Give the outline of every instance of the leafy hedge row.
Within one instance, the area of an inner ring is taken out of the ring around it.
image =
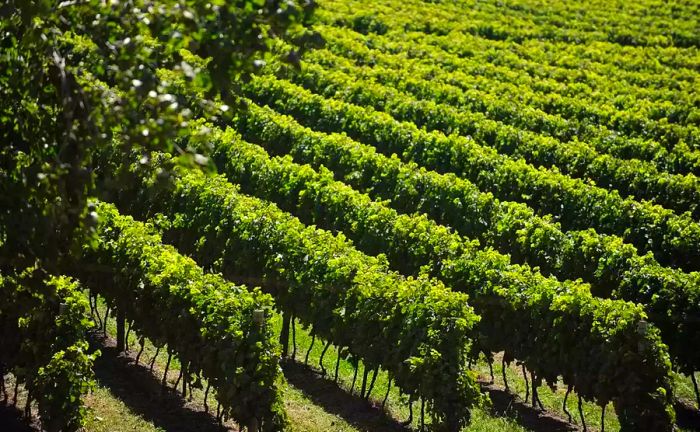
[[[317,173],[309,167],[294,164],[289,157],[271,159],[262,148],[242,141],[229,130],[216,138],[214,157],[220,169],[245,191],[278,203],[282,208],[293,212],[306,222],[345,233],[364,251],[370,254],[384,253],[397,270],[405,274],[417,274],[427,269],[455,289],[468,293],[476,311],[483,317],[477,326],[479,347],[488,353],[504,351],[507,358],[520,358],[539,379],[556,385],[559,376],[585,399],[597,400],[602,406],[613,400],[625,428],[648,424],[657,429],[668,429],[672,418],[667,396],[670,395],[668,358],[657,329],[646,325],[646,317],[641,308],[630,303],[600,299],[592,296],[587,285],[574,282],[561,283],[533,272],[527,267],[511,265],[508,258],[491,250],[480,250],[477,242],[470,242],[424,216],[405,216],[333,179],[332,173],[326,170]]]
[[[383,21],[389,23],[389,30],[384,36],[391,39],[407,41],[420,41],[441,50],[464,57],[473,57],[475,52],[481,52],[484,58],[488,52],[490,62],[525,71],[536,77],[551,78],[567,84],[582,82],[589,84],[593,88],[610,89],[621,93],[620,86],[629,87],[631,92],[662,88],[679,90],[686,94],[692,93],[692,83],[698,76],[695,70],[681,67],[652,71],[644,69],[638,70],[628,70],[608,62],[601,62],[588,59],[583,67],[577,62],[582,59],[565,56],[566,48],[562,49],[560,58],[542,54],[544,44],[530,44],[525,46],[509,41],[491,40],[463,32],[449,33],[444,34],[430,31],[397,29],[397,17],[402,13],[386,16],[392,12],[382,12],[374,16]],[[536,64],[541,65],[537,71]]]
[[[661,266],[649,255],[640,257],[634,247],[613,236],[600,235],[592,230],[563,232],[559,224],[537,216],[525,205],[497,200],[490,194],[481,193],[476,186],[453,175],[442,175],[379,154],[371,147],[360,144],[342,135],[328,135],[307,129],[287,117],[250,103],[248,114],[239,118],[238,127],[248,139],[257,141],[273,154],[282,155],[288,154],[301,163],[327,167],[343,182],[378,199],[387,200],[392,207],[407,214],[419,211],[469,237],[476,238],[483,244],[510,255],[513,261],[528,263],[560,278],[573,280],[581,278],[592,283],[595,296],[623,299],[643,304],[654,323],[661,328],[664,340],[669,345],[675,364],[687,373],[700,368],[700,355],[689,342],[700,336],[700,273],[687,274]],[[236,173],[236,179],[245,186],[249,181],[246,176],[261,176],[273,168],[255,159],[264,159],[259,150],[243,153],[244,144],[236,150],[236,143],[228,155],[218,156],[219,164],[247,174]],[[280,171],[278,179],[270,175],[254,186],[258,191],[287,190],[277,184],[284,177]],[[400,267],[400,271],[412,272],[425,261],[414,262],[405,257],[395,259],[395,265],[408,264],[409,268]],[[249,166],[233,164],[234,157],[246,158]],[[410,253],[429,252],[438,245],[420,248]],[[369,253],[386,252],[380,245],[373,245]],[[324,210],[308,205],[303,210],[311,213]],[[300,169],[298,183],[311,171]],[[298,214],[303,215],[302,209],[297,208]],[[422,238],[414,241],[430,241]]]
[[[593,88],[581,82],[562,83],[550,78],[532,76],[524,71],[489,62],[489,58],[473,58],[481,53],[476,50],[472,56],[458,56],[424,43],[420,38],[410,41],[393,40],[370,33],[363,35],[346,28],[337,28],[331,25],[318,25],[322,35],[331,42],[327,48],[334,50],[339,35],[359,41],[364,45],[362,52],[371,49],[366,61],[370,64],[383,61],[386,55],[399,57],[412,63],[429,64],[443,73],[449,73],[451,83],[468,91],[476,80],[487,81],[493,86],[494,81],[516,85],[522,89],[518,97],[526,96],[533,92],[541,96],[543,105],[535,105],[547,112],[560,114],[567,117],[574,116],[580,121],[591,120],[595,124],[603,124],[626,135],[652,138],[670,146],[680,144],[687,135],[686,125],[697,125],[700,120],[700,109],[696,108],[697,97],[692,94],[682,97],[673,89],[630,89],[624,86],[618,86],[601,91],[601,86]],[[536,97],[531,103],[540,103]],[[361,53],[353,52],[355,56]]]
[[[402,25],[404,29],[414,27],[412,31],[421,31],[433,35],[449,35],[456,29],[459,35],[458,41],[473,39],[475,44],[483,44],[490,47],[508,50],[529,61],[538,61],[544,64],[571,69],[586,67],[601,73],[608,71],[636,72],[642,77],[665,78],[654,76],[668,73],[667,77],[686,76],[700,65],[697,51],[677,46],[667,46],[657,45],[641,46],[623,45],[608,41],[590,41],[586,43],[564,42],[551,38],[532,40],[520,43],[513,39],[501,40],[463,30],[465,22],[451,19],[456,16],[455,11],[451,4],[445,3],[429,10],[442,18],[438,23],[432,15],[432,24],[427,26],[422,23],[415,25],[425,14],[419,15],[415,13],[416,7],[425,10],[425,5],[414,1],[408,8],[404,1],[400,21],[405,21],[412,12],[413,22]],[[615,14],[626,26],[638,24],[640,17],[625,17],[624,10],[617,10]],[[539,24],[531,19],[538,12],[531,8],[524,13],[529,29],[537,28]],[[597,5],[588,9],[588,13],[603,13],[606,24],[610,24],[609,14]],[[486,20],[503,17],[503,8],[489,10]],[[568,21],[567,30],[576,22],[580,22],[580,15],[575,18],[563,18]],[[646,18],[654,24],[659,24],[658,16]],[[454,47],[458,50],[463,48],[466,44],[460,43]],[[644,34],[649,35],[649,26],[644,28]],[[556,20],[550,12],[548,18]],[[398,27],[394,22],[393,29]],[[473,25],[474,21],[470,21],[469,25]]]
[[[427,132],[410,123],[399,122],[386,114],[336,100],[328,100],[291,83],[267,76],[254,79],[248,84],[248,93],[256,102],[268,104],[278,111],[293,115],[302,122],[324,131],[342,131],[375,147],[384,154],[399,153],[404,160],[412,161],[431,169],[449,171],[466,178],[503,199],[525,202],[541,215],[554,215],[565,229],[586,229],[592,227],[601,232],[619,235],[645,252],[652,251],[660,262],[692,271],[700,269],[700,224],[687,215],[678,216],[671,211],[645,201],[639,202],[629,198],[621,198],[618,192],[604,189],[544,168],[535,168],[522,160],[514,160],[467,138],[454,135],[446,136],[438,132]]]
[[[647,133],[639,128],[644,124],[651,125],[652,129],[649,134],[665,141],[671,146],[683,140],[692,148],[698,149],[700,145],[700,130],[698,126],[698,112],[693,104],[697,103],[697,97],[693,89],[697,76],[692,75],[678,81],[666,81],[663,86],[652,85],[648,87],[635,85],[634,83],[620,83],[618,79],[600,75],[590,83],[591,91],[602,90],[615,105],[618,97],[624,101],[625,97],[629,98],[625,103],[629,105],[625,113],[614,117],[613,129],[626,134],[632,132]],[[499,51],[498,54],[491,53],[492,63],[514,69],[522,70],[531,76],[543,79],[550,78],[569,87],[589,81],[591,75],[585,69],[575,70],[557,68],[547,73],[543,73],[544,68],[536,62],[523,62]],[[685,123],[668,122],[660,118],[658,122],[651,123],[645,122],[645,116],[635,113],[635,107],[640,100],[650,104],[649,108],[654,109],[658,105],[664,106],[673,101],[675,96],[679,108],[669,109],[677,114],[670,120],[684,119]],[[425,42],[425,38],[419,33],[404,41],[411,44],[418,41]],[[439,48],[450,49],[447,40],[443,38],[438,45]]]
[[[352,356],[362,359],[368,367],[382,367],[390,373],[398,387],[413,400],[422,397],[434,419],[453,431],[470,420],[470,407],[484,403],[474,372],[466,369],[467,359],[478,354],[472,343],[479,318],[468,305],[466,295],[452,292],[438,281],[424,277],[407,279],[389,270],[386,262],[360,253],[341,235],[335,236],[326,231],[303,225],[300,221],[271,204],[241,194],[221,176],[210,177],[197,173],[183,173],[172,178],[173,187],[160,187],[158,182],[146,183],[134,195],[123,190],[121,199],[142,214],[163,212],[173,223],[165,236],[185,252],[193,254],[203,266],[220,269],[231,279],[256,279],[272,289],[279,306],[313,328],[313,333],[341,347]]]
[[[363,79],[359,73],[347,73],[304,62],[301,73],[292,74],[292,81],[322,95],[386,112],[398,120],[413,123],[417,126],[446,133],[456,133],[471,137],[480,144],[495,148],[499,153],[521,158],[536,166],[552,167],[569,176],[594,180],[603,187],[616,189],[624,196],[631,196],[637,199],[647,199],[681,213],[689,210],[696,218],[700,217],[700,179],[694,175],[682,175],[659,172],[653,163],[637,160],[625,160],[599,153],[591,145],[575,140],[564,143],[554,138],[538,134],[504,123],[497,113],[487,115],[480,112],[470,112],[433,101],[417,99],[406,93]]]
[[[425,15],[426,5],[397,7],[394,1],[374,2],[369,9],[365,3],[349,0],[332,2],[333,8],[327,3],[319,15],[324,21],[339,26],[352,28],[363,33],[377,33],[389,39],[409,41],[419,40],[424,43],[437,47],[447,52],[460,54],[465,56],[489,58],[489,62],[503,64],[513,68],[526,70],[536,77],[551,77],[565,83],[586,82],[593,87],[604,89],[615,88],[615,82],[634,89],[678,88],[692,93],[692,84],[697,72],[691,68],[679,67],[650,71],[646,68],[635,70],[627,70],[609,62],[586,61],[584,68],[577,64],[577,58],[572,59],[569,55],[551,56],[542,55],[543,48],[553,46],[545,42],[522,44],[475,35],[461,29],[449,30],[445,29],[459,22],[448,15],[441,21],[436,21],[434,16],[430,13],[428,26],[417,24]],[[382,32],[375,31],[357,26],[357,19],[371,16],[374,22],[382,23]],[[427,7],[433,13],[439,13],[440,6]],[[693,50],[686,50],[686,55],[692,56]],[[494,20],[494,14],[490,15],[489,20]],[[535,65],[540,65],[537,71]],[[468,26],[474,25],[469,21]]]
[[[0,375],[12,371],[17,380],[24,383],[30,399],[37,402],[43,430],[51,431],[78,431],[84,426],[87,412],[82,399],[94,385],[92,365],[99,352],[90,352],[85,332],[92,326],[88,316],[88,301],[79,284],[68,277],[47,276],[37,268],[29,268],[18,274],[0,275],[0,340],[2,344],[0,351]]]
[[[550,114],[541,109],[542,101],[547,97],[526,88],[494,80],[487,80],[478,75],[468,75],[461,71],[454,71],[470,77],[463,85],[474,85],[474,88],[465,89],[448,83],[454,79],[453,71],[445,70],[434,64],[426,64],[394,54],[370,48],[367,39],[362,35],[356,35],[331,27],[325,27],[326,48],[311,51],[305,55],[304,60],[310,63],[360,76],[414,95],[422,99],[432,99],[439,103],[443,103],[496,116],[500,120],[566,141],[571,140],[574,136],[587,139],[610,135],[606,128],[595,128],[590,125],[583,126],[577,119],[563,118],[557,114]],[[512,92],[527,92],[531,94],[511,99]],[[536,98],[540,103],[529,101]]]
[[[598,42],[605,42],[609,50],[615,53],[629,46],[657,47],[669,50],[678,47],[698,46],[698,39],[692,21],[688,22],[693,15],[693,7],[657,6],[643,0],[633,6],[607,3],[597,3],[586,8],[585,12],[577,5],[564,2],[548,4],[545,10],[538,2],[484,2],[472,7],[466,7],[462,4],[453,2],[433,2],[426,7],[424,2],[387,0],[376,2],[396,15],[394,29],[419,30],[429,33],[444,34],[454,32],[472,34],[491,40],[506,40],[528,46],[554,41],[566,42],[570,45]],[[329,1],[323,4],[326,9],[336,12],[341,11],[350,15],[354,12],[367,13],[370,8],[359,2]]]
[[[321,65],[325,68],[332,68],[410,93],[419,98],[486,113],[499,120],[565,141],[577,138],[590,144],[599,152],[623,159],[639,159],[651,162],[658,170],[684,174],[689,172],[700,176],[700,151],[692,150],[684,143],[671,146],[654,140],[639,137],[633,131],[631,135],[623,135],[609,129],[603,124],[604,120],[592,115],[583,116],[589,105],[574,99],[566,109],[567,117],[546,112],[554,97],[550,94],[540,94],[526,87],[473,75],[468,75],[461,71],[445,71],[432,64],[426,64],[370,49],[344,32],[339,35],[332,34],[332,43],[325,33],[329,49],[314,50],[305,56],[305,60]],[[560,102],[568,98],[559,97]]]
[[[226,416],[246,426],[253,416],[264,431],[286,430],[288,423],[282,400],[284,381],[278,362],[279,350],[270,321],[273,299],[268,295],[226,282],[218,275],[207,274],[190,259],[180,254],[171,246],[162,245],[160,236],[154,229],[127,216],[121,216],[112,204],[99,203],[96,209],[99,220],[97,228],[98,238],[97,244],[85,246],[85,256],[81,264],[84,278],[93,291],[104,296],[108,302],[124,313],[127,319],[134,322],[134,329],[158,346],[166,345],[188,368],[188,373],[203,375],[217,392],[217,396]],[[262,322],[256,322],[255,314],[262,314]]]

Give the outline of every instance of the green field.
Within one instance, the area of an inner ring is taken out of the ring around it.
[[[0,342],[0,400],[0,430],[97,431],[281,430],[304,431],[543,431],[554,430],[663,431],[700,429],[700,48],[700,2],[622,2],[407,0],[293,2],[240,0],[151,0],[63,2],[10,0],[0,11],[0,191]]]

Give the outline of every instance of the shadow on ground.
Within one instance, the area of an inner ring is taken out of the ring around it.
[[[106,387],[134,412],[155,425],[169,432],[223,432],[231,429],[218,424],[215,415],[207,413],[200,407],[186,401],[176,392],[169,389],[163,393],[160,377],[149,370],[148,366],[134,363],[134,358],[118,354],[113,339],[94,339],[95,345],[103,352],[94,365],[96,378],[100,386]],[[282,366],[288,382],[305,394],[308,398],[328,412],[338,416],[362,431],[393,432],[411,431],[384,411],[377,405],[349,393],[311,367],[289,360],[282,360]],[[576,426],[553,414],[535,409],[523,402],[521,398],[497,386],[482,382],[482,389],[490,394],[492,402],[492,411],[494,415],[513,418],[524,427],[534,432],[558,432],[578,430]],[[0,428],[4,432],[30,432],[36,430],[35,426],[27,423],[22,417],[20,408],[0,404]]]
[[[325,378],[315,370],[310,367],[291,360],[282,360],[282,366],[285,376],[289,383],[304,393],[308,398],[328,412],[341,417],[350,424],[362,431],[376,431],[380,432],[401,431],[411,431],[370,402],[349,393],[337,385],[333,380]]]
[[[283,360],[282,365],[285,376],[290,384],[299,389],[316,404],[322,407],[327,411],[339,416],[357,428],[363,431],[410,431],[407,427],[403,426],[395,419],[370,402],[350,394],[331,380],[323,377],[316,369],[291,360]],[[482,389],[490,395],[492,402],[492,415],[512,418],[525,428],[534,432],[556,432],[575,431],[579,430],[576,426],[546,411],[537,410],[528,405],[519,397],[497,386],[482,383]]]
[[[534,408],[527,404],[518,396],[497,386],[486,383],[481,383],[482,390],[488,393],[492,402],[492,413],[497,416],[509,417],[513,418],[523,427],[534,432],[553,432],[576,431],[580,430],[577,426],[547,411],[542,411]]]
[[[23,416],[23,411],[18,408],[20,407],[14,407],[10,404],[4,405],[0,399],[0,429],[4,432],[33,432],[36,430],[34,426],[31,426]]]
[[[102,353],[96,362],[94,368],[98,384],[108,388],[114,395],[125,403],[131,410],[157,426],[169,432],[220,432],[230,430],[219,425],[215,416],[193,408],[177,393],[169,389],[163,394],[160,379],[149,371],[148,367],[141,364],[136,365],[132,358],[124,356],[118,353],[111,340],[100,340],[98,346]]]
[[[677,400],[674,404],[674,408],[676,412],[676,420],[678,425],[683,429],[700,431],[700,412],[692,402]]]

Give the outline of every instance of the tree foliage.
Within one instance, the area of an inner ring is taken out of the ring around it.
[[[305,32],[303,24],[315,5],[311,0],[300,4],[289,1],[124,0],[96,0],[55,2],[48,0],[10,0],[0,10],[0,116],[2,207],[1,221],[7,228],[2,263],[10,266],[39,259],[47,266],[56,268],[75,246],[74,235],[91,226],[93,217],[87,210],[86,199],[93,187],[93,156],[101,147],[117,141],[127,150],[133,147],[145,151],[156,149],[187,153],[187,149],[174,149],[173,139],[182,133],[193,116],[204,114],[213,121],[231,114],[237,105],[238,85],[266,61],[275,39],[282,38],[290,42],[304,42]],[[177,86],[187,86],[201,96],[195,106],[175,96]],[[223,100],[231,110],[220,110],[216,100]],[[298,56],[293,50],[284,58],[294,60]]]
[[[214,122],[225,122],[241,107],[238,101],[239,85],[271,58],[275,40],[282,39],[296,47],[281,55],[283,60],[294,63],[310,36],[304,25],[315,4],[310,0],[299,3],[289,0],[157,0],[8,0],[0,6],[0,223],[0,276],[10,277],[3,282],[2,305],[20,294],[38,301],[33,317],[39,316],[44,324],[60,318],[54,301],[42,301],[47,286],[70,286],[60,275],[69,270],[86,242],[96,245],[97,214],[87,201],[95,191],[96,155],[115,144],[126,155],[163,149],[181,155],[180,164],[209,166],[204,156],[177,146],[175,138],[184,135],[193,119],[203,115]],[[10,345],[2,337],[4,355],[18,358],[18,373],[38,400],[43,425],[52,430],[77,430],[84,420],[81,398],[89,386],[92,357],[84,340],[66,349],[54,344],[43,344],[40,332],[30,332],[22,344]],[[0,319],[11,334],[23,317],[10,310],[0,309]],[[66,341],[76,340],[87,328],[83,309],[70,316],[80,324]],[[30,267],[42,277],[10,278]]]

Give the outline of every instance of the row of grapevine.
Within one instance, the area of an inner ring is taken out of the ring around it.
[[[456,52],[465,56],[483,55],[488,53],[491,62],[504,64],[510,67],[526,70],[535,76],[550,77],[562,82],[588,81],[591,86],[605,88],[612,85],[605,80],[619,82],[633,90],[651,88],[677,88],[691,92],[692,83],[696,76],[696,71],[684,68],[669,69],[666,73],[649,73],[645,70],[629,71],[614,65],[589,60],[586,64],[585,71],[568,64],[561,65],[556,61],[532,61],[527,57],[537,57],[539,44],[521,44],[511,41],[500,41],[474,35],[464,31],[448,32],[414,30],[409,26],[416,21],[416,16],[420,16],[415,8],[405,7],[397,10],[393,0],[372,5],[371,15],[366,10],[366,5],[356,1],[344,1],[336,8],[325,7],[319,15],[326,21],[338,26],[348,26],[363,32],[375,32],[393,38],[409,41],[420,40],[425,43],[439,47],[448,52]],[[367,19],[371,16],[373,27],[363,28],[357,25],[357,18]],[[431,26],[434,30],[446,24],[441,23]]]
[[[88,301],[80,285],[75,281],[67,277],[48,276],[38,268],[28,268],[17,274],[4,274],[0,276],[0,341],[0,376],[3,380],[3,389],[5,402],[9,390],[4,388],[4,374],[12,371],[18,383],[22,382],[28,391],[27,407],[31,407],[32,400],[37,403],[43,429],[52,432],[69,432],[81,430],[87,413],[82,399],[94,385],[92,366],[98,353],[91,352],[86,337],[86,331],[92,326],[87,317]]]
[[[654,138],[667,145],[677,145],[681,138],[688,135],[683,123],[697,124],[700,112],[695,106],[692,94],[684,98],[669,90],[653,98],[646,93],[663,91],[642,89],[630,94],[631,90],[624,86],[595,91],[584,83],[579,82],[567,84],[543,77],[534,78],[525,72],[489,62],[488,58],[460,57],[418,40],[407,42],[397,41],[370,33],[363,35],[346,28],[320,25],[319,29],[325,37],[334,42],[339,34],[362,42],[366,49],[371,48],[373,55],[369,57],[370,64],[388,55],[407,60],[409,65],[414,63],[429,64],[444,74],[449,73],[453,79],[453,84],[468,90],[475,80],[495,80],[527,89],[526,94],[533,92],[546,102],[541,108],[550,113],[558,113],[564,115],[574,115],[581,120],[589,118],[628,135]],[[615,90],[625,90],[624,94],[616,94]],[[332,43],[328,49],[334,49]]]
[[[384,154],[398,153],[403,160],[412,161],[431,169],[452,172],[472,181],[478,186],[502,199],[525,202],[540,215],[552,214],[559,221],[564,229],[586,229],[591,227],[601,232],[619,235],[645,252],[651,251],[661,263],[680,267],[688,271],[700,269],[700,225],[688,215],[679,216],[670,211],[652,203],[623,198],[619,194],[543,168],[537,169],[521,160],[514,160],[463,137],[421,130],[411,123],[399,122],[386,114],[336,100],[327,100],[291,83],[270,77],[261,77],[253,80],[248,87],[248,93],[256,102],[268,104],[280,112],[293,115],[307,125],[326,131],[342,130],[357,139],[376,146]]]
[[[491,65],[543,80],[543,85],[552,88],[557,88],[565,92],[581,93],[596,98],[601,98],[596,93],[597,89],[620,99],[626,108],[631,109],[638,101],[663,103],[672,101],[672,91],[663,85],[671,84],[661,75],[650,75],[637,72],[620,71],[615,69],[602,72],[595,71],[590,62],[586,63],[586,67],[575,69],[547,65],[524,59],[513,51],[523,50],[522,45],[516,45],[517,49],[504,50],[496,46],[491,46],[493,42],[477,37],[462,34],[450,35],[432,35],[417,31],[387,31],[393,24],[395,16],[378,18],[376,14],[349,16],[334,11],[323,15],[324,23],[371,36],[376,33],[381,40],[408,49],[412,47],[414,53],[422,50],[442,52],[449,57],[441,61],[454,62],[478,60],[487,62]],[[676,83],[672,85],[682,98],[685,109],[692,109],[690,102],[694,98],[692,87],[694,72],[687,69]],[[682,130],[693,123],[684,122],[676,125]],[[630,95],[626,95],[622,88],[629,88]],[[455,43],[450,45],[449,41],[454,39]],[[687,117],[674,117],[681,120]],[[610,81],[621,83],[616,85]]]
[[[406,68],[407,60],[389,54],[373,51],[350,37],[338,38],[326,49],[313,51],[306,56],[304,60],[367,79],[412,94],[419,98],[447,104],[457,108],[463,108],[487,113],[498,120],[567,141],[577,138],[590,143],[598,152],[623,159],[639,159],[651,162],[659,170],[683,174],[687,173],[700,174],[700,151],[689,149],[684,143],[666,147],[657,141],[618,134],[601,125],[597,117],[584,117],[580,119],[571,113],[565,118],[558,114],[550,114],[544,111],[551,103],[551,95],[541,95],[526,88],[507,83],[470,76],[463,79],[463,73],[443,71],[434,65],[416,62]],[[574,101],[566,110],[581,113],[588,107],[579,101]],[[451,84],[457,80],[463,87],[471,83],[477,88],[464,88]],[[382,65],[362,66],[375,60]],[[347,58],[355,59],[354,63]]]
[[[656,330],[647,326],[641,334],[639,327],[646,318],[640,307],[625,302],[602,300],[592,296],[587,286],[574,282],[561,283],[532,272],[526,267],[510,265],[508,258],[490,250],[480,250],[477,243],[472,243],[423,216],[402,215],[339,182],[335,182],[329,171],[318,173],[308,167],[296,165],[288,157],[270,159],[262,148],[241,141],[230,131],[216,138],[214,158],[225,174],[245,191],[278,203],[282,208],[293,212],[306,222],[345,233],[365,252],[371,254],[383,253],[402,274],[417,274],[428,270],[454,289],[468,293],[476,311],[482,318],[477,327],[477,345],[488,353],[504,351],[506,358],[521,359],[539,380],[556,384],[560,375],[564,382],[585,398],[599,402],[603,406],[612,400],[624,426],[637,426],[645,410],[655,411],[660,417],[642,420],[658,426],[667,421],[654,400],[670,393],[665,349]],[[645,389],[624,385],[645,376],[642,381],[651,385]],[[659,387],[669,393],[656,393]]]
[[[700,274],[689,275],[661,267],[651,259],[638,256],[633,248],[616,239],[598,236],[590,232],[562,233],[556,224],[537,218],[522,205],[499,202],[465,182],[418,170],[382,156],[345,138],[313,132],[267,110],[252,106],[242,125],[246,135],[255,138],[276,154],[289,154],[302,162],[326,166],[350,185],[389,202],[401,212],[423,211],[429,216],[504,252],[536,265],[542,263],[545,269],[563,279],[583,278],[593,282],[596,295],[628,300],[644,305],[652,321],[660,328],[677,366],[688,373],[700,369],[700,358],[690,342],[700,335],[699,324],[685,320],[690,316],[700,316]],[[368,198],[339,185],[325,186],[331,177],[326,175],[315,178],[312,170],[297,167],[288,161],[270,160],[262,149],[257,150],[229,136],[232,143],[225,144],[215,154],[218,166],[246,191],[275,201],[288,210],[293,210],[308,223],[324,223],[327,228],[341,229],[370,254],[385,253],[396,258],[391,260],[403,274],[415,274],[422,265],[431,264],[433,270],[455,283],[449,286],[464,286],[464,280],[473,280],[471,287],[501,286],[505,289],[522,289],[522,280],[531,280],[536,288],[546,285],[545,279],[518,268],[511,273],[528,275],[509,278],[505,266],[509,258],[487,251],[481,252],[458,235],[442,231],[419,217],[391,217],[405,220],[400,224],[415,228],[402,231],[378,217],[372,219],[370,210],[353,209],[352,204],[357,202],[384,215],[389,211],[380,204],[367,204]],[[484,262],[482,266],[474,265],[471,276],[458,273],[444,273],[450,265],[443,262],[449,258],[464,262]],[[329,201],[310,203],[319,184],[331,189],[323,195]],[[353,219],[358,213],[372,222],[361,223]],[[546,259],[559,260],[559,268],[554,268]],[[387,239],[393,231],[400,238]],[[293,199],[300,200],[298,204],[288,204]],[[305,180],[315,187],[304,185]]]
[[[658,130],[652,132],[670,144],[676,143],[681,139],[693,142],[692,146],[697,148],[700,129],[697,128],[698,112],[694,104],[698,101],[693,89],[693,84],[697,77],[691,75],[686,78],[685,85],[681,87],[682,82],[674,82],[670,87],[661,85],[642,86],[631,83],[620,83],[617,77],[596,76],[585,69],[572,71],[564,68],[555,68],[548,70],[546,66],[539,65],[535,62],[527,62],[498,50],[498,55],[489,50],[489,63],[545,80],[546,84],[552,84],[556,87],[575,93],[582,91],[592,94],[601,90],[605,99],[614,101],[615,106],[621,105],[633,114],[637,107],[661,108],[669,110],[674,116],[666,118],[656,116]],[[633,128],[640,118],[634,115],[615,117],[615,124],[622,133]],[[432,50],[438,49],[439,54],[451,49],[447,39],[441,38],[440,43],[426,44],[426,48]],[[412,45],[417,42],[426,43],[424,38],[418,33],[409,35],[401,40]],[[471,57],[473,52],[469,51],[461,55],[457,54],[452,59],[460,60]],[[679,107],[670,107],[676,101]]]
[[[358,73],[360,77],[367,78],[377,82],[415,95],[422,99],[430,99],[466,109],[495,115],[497,119],[537,132],[552,136],[563,141],[570,141],[574,136],[580,139],[598,139],[610,136],[610,131],[600,125],[583,125],[578,119],[564,118],[558,114],[550,114],[542,109],[546,96],[530,91],[528,96],[514,97],[527,89],[514,84],[490,80],[478,75],[468,75],[461,71],[446,71],[433,64],[423,63],[394,54],[370,48],[371,44],[364,35],[345,32],[333,27],[324,27],[324,36],[327,43],[325,48],[312,51],[305,56],[305,61],[350,74]],[[457,76],[465,76],[465,80],[460,80],[465,89],[448,83],[455,80]],[[496,96],[508,97],[507,103]]]
[[[486,46],[510,51],[528,60],[565,68],[572,69],[583,66],[587,67],[592,63],[596,70],[609,69],[633,72],[642,72],[649,75],[669,73],[671,76],[679,71],[683,73],[697,69],[700,64],[700,57],[696,50],[675,46],[665,46],[657,45],[642,47],[622,45],[607,41],[590,41],[586,43],[570,43],[549,39],[528,40],[521,43],[514,39],[499,39],[483,36],[484,43],[492,44]],[[432,16],[430,25],[417,24],[415,19],[410,23],[406,23],[404,16],[401,20],[404,28],[411,28],[412,23],[416,27],[412,32],[424,27],[426,33],[438,35],[446,35],[454,32],[461,36],[460,40],[470,37],[481,37],[479,35],[461,28],[466,22],[448,18],[456,16],[457,11],[450,9],[450,4],[445,3],[431,10],[435,15],[445,19],[436,20]],[[414,12],[417,6],[425,6],[418,3],[408,4],[412,5],[403,9],[403,15],[408,11]],[[624,10],[618,10],[615,14],[623,20]],[[529,22],[530,28],[537,27],[537,23]],[[589,12],[601,11],[599,9],[587,8]],[[653,23],[658,23],[658,16],[655,15]],[[493,10],[488,19],[493,20]],[[526,15],[532,16],[532,9]],[[606,15],[606,23],[611,22]],[[644,31],[648,34],[649,28]]]
[[[496,149],[499,153],[521,158],[534,165],[549,167],[576,178],[591,179],[603,187],[616,189],[624,196],[650,200],[680,213],[690,211],[696,219],[700,213],[700,179],[694,175],[682,175],[659,172],[653,163],[637,160],[625,160],[598,153],[591,145],[576,140],[563,143],[553,138],[537,134],[503,123],[500,119],[492,120],[485,113],[471,112],[431,101],[417,99],[403,92],[377,84],[365,79],[358,73],[347,74],[336,70],[327,70],[321,66],[305,63],[301,73],[293,74],[292,80],[310,90],[330,98],[335,98],[366,107],[371,107],[389,114],[399,121],[411,122],[418,126],[448,134],[457,133],[471,137],[478,143]]]
[[[543,8],[540,2],[480,2],[476,7],[466,7],[461,2],[443,2],[431,4],[430,14],[421,13],[425,6],[417,1],[401,2],[403,14],[401,24],[407,29],[443,34],[456,31],[478,35],[491,40],[505,40],[523,43],[532,39],[539,42],[562,41],[572,45],[602,41],[614,51],[629,47],[641,46],[666,50],[678,50],[674,47],[690,47],[699,45],[688,13],[691,8],[680,11],[676,8],[651,5],[647,2],[640,2],[633,5],[604,2],[588,3],[585,8],[572,7],[566,3],[552,3]],[[348,3],[334,2],[333,6],[342,6]],[[654,14],[649,13],[650,8],[654,8]]]
[[[386,262],[357,252],[344,237],[311,227],[306,227],[297,219],[268,203],[241,194],[222,177],[208,177],[199,173],[181,173],[172,178],[172,188],[147,182],[137,191],[119,190],[119,200],[140,214],[164,213],[173,224],[166,229],[165,238],[174,243],[185,253],[193,254],[201,265],[221,270],[230,279],[258,280],[273,293],[280,308],[310,326],[313,333],[343,348],[346,354],[363,360],[368,368],[381,367],[388,371],[397,386],[412,399],[423,398],[434,419],[449,426],[451,430],[469,420],[471,406],[483,404],[483,396],[475,381],[476,374],[466,369],[467,359],[479,354],[472,341],[479,318],[468,305],[466,295],[452,292],[437,281],[423,277],[407,279],[388,269]]]
[[[585,64],[585,70],[577,65],[570,57],[563,56],[559,59],[549,56],[542,58],[538,44],[524,45],[507,41],[492,40],[463,32],[443,34],[436,32],[413,31],[388,32],[386,37],[396,37],[406,41],[419,40],[442,50],[464,57],[471,57],[477,52],[488,53],[492,63],[526,71],[534,76],[554,79],[560,82],[571,83],[580,81],[587,83],[593,88],[600,86],[607,88],[614,88],[606,80],[616,82],[629,88],[631,91],[675,87],[690,94],[693,82],[698,72],[685,68],[667,68],[663,71],[634,70],[630,71],[612,64],[588,60]],[[400,26],[396,14],[389,16],[385,14],[377,15],[378,19],[387,20],[390,31]],[[540,65],[537,71],[536,65]]]
[[[80,265],[81,279],[95,292],[105,297],[109,304],[125,314],[126,320],[133,321],[134,330],[160,347],[167,345],[170,353],[176,354],[189,373],[204,376],[215,390],[226,417],[246,426],[254,418],[264,431],[279,431],[288,426],[282,396],[284,380],[278,362],[279,351],[270,320],[272,298],[268,295],[226,282],[220,276],[207,274],[190,259],[179,254],[173,247],[162,244],[161,237],[154,229],[127,216],[121,216],[113,205],[101,203],[95,209],[98,216],[98,242],[85,245],[85,255]]]

